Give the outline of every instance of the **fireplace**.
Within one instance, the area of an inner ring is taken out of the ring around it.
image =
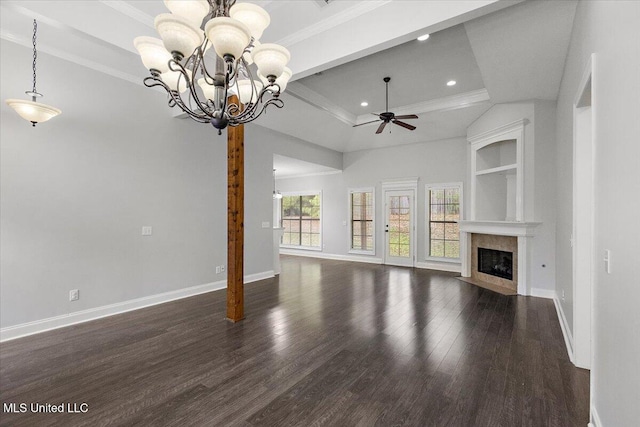
[[[480,247],[478,247],[477,260],[477,268],[479,272],[509,280],[513,280],[513,252],[504,251]]]

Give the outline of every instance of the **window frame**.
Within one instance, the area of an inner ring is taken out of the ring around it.
[[[426,184],[425,187],[425,228],[425,260],[429,261],[451,263],[461,263],[461,258],[460,256],[462,248],[459,249],[459,258],[439,257],[430,256],[431,234],[431,214],[430,191],[436,189],[446,189],[457,188],[459,191],[459,217],[458,224],[464,217],[464,203],[463,182],[453,182],[449,183]],[[460,243],[460,235],[458,240]]]
[[[376,251],[376,200],[375,187],[363,187],[361,188],[349,188],[347,193],[348,223],[348,253],[352,254],[367,255],[375,255]],[[373,216],[372,221],[372,228],[373,232],[372,237],[372,250],[354,249],[352,239],[353,226],[352,203],[352,193],[372,193],[372,205],[373,207],[372,212]]]
[[[324,230],[323,217],[323,212],[324,204],[322,192],[321,190],[311,190],[307,191],[298,191],[282,192],[283,198],[279,200],[280,222],[280,226],[284,228],[283,224],[282,209],[282,202],[285,197],[298,196],[313,196],[318,195],[320,200],[319,219],[320,224],[319,243],[319,247],[285,244],[283,244],[281,238],[280,246],[281,248],[313,251],[322,251],[324,247],[323,242],[323,234]],[[284,237],[284,230],[283,235]]]

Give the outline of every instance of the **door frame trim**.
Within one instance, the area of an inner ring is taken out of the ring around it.
[[[386,191],[413,191],[413,216],[414,222],[411,236],[413,243],[412,247],[413,251],[413,258],[410,267],[415,268],[417,260],[417,250],[418,246],[417,242],[418,216],[418,185],[419,177],[408,177],[406,178],[388,179],[381,182],[383,206],[383,219],[380,223],[380,230],[381,234],[384,238],[384,244],[382,256],[383,264],[387,265],[387,237],[384,230],[386,219]]]

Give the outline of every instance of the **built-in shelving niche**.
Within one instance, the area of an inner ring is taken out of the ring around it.
[[[523,155],[522,151],[524,134],[524,121],[518,121],[470,139],[471,147],[471,207],[470,214],[472,220],[503,221],[523,221]]]

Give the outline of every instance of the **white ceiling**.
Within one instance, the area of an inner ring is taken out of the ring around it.
[[[576,2],[521,1],[373,0],[358,1],[336,0],[325,6],[313,0],[271,1],[258,1],[271,15],[272,21],[261,40],[281,43],[291,50],[294,76],[283,97],[286,105],[283,110],[269,111],[255,123],[341,152],[465,136],[467,127],[494,103],[537,98],[556,99],[564,64]],[[32,18],[39,20],[38,50],[139,85],[147,73],[133,48],[132,39],[140,35],[157,36],[153,26],[153,16],[166,11],[161,0],[71,0],[19,1],[3,0],[0,4],[0,37],[31,48]],[[388,126],[383,134],[375,135],[376,125],[351,126],[376,118],[369,113],[384,110],[384,84],[381,78],[391,76],[389,100],[391,109],[397,114],[417,114],[420,118],[410,122],[419,128],[412,132],[397,126]],[[426,42],[416,42],[414,37],[426,32],[433,34]],[[454,88],[444,85],[449,78],[458,81]],[[362,100],[369,101],[369,108],[359,107]]]
[[[285,156],[277,155],[273,155],[273,167],[275,171],[275,175],[277,179],[281,179],[304,176],[332,174],[341,172],[340,170],[325,166]]]

